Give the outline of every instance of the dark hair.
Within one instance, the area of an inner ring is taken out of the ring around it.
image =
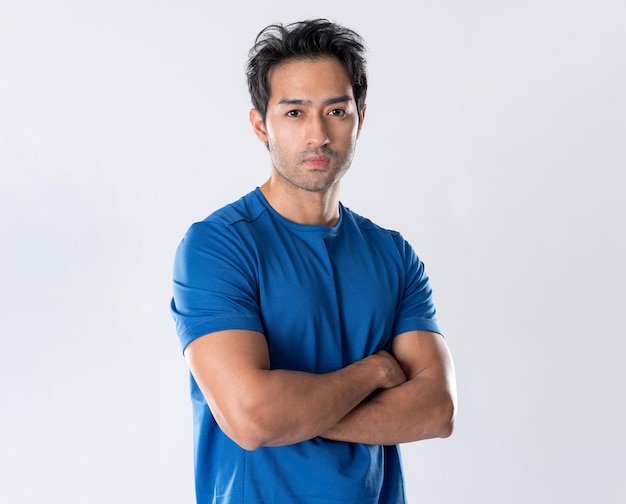
[[[253,105],[265,120],[270,91],[268,75],[272,67],[286,60],[313,59],[328,56],[336,57],[344,64],[352,84],[353,92],[359,114],[364,107],[367,88],[365,49],[364,40],[355,32],[323,18],[292,23],[285,26],[281,24],[274,24],[267,27],[259,33],[250,52],[246,70],[248,85]]]

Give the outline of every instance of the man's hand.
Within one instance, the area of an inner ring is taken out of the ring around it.
[[[372,356],[372,358],[380,360],[381,369],[386,373],[386,379],[384,383],[380,388],[386,389],[395,387],[405,382],[407,378],[405,373],[396,359],[389,353],[383,350],[381,350]]]
[[[385,358],[390,367],[390,386],[370,396],[322,435],[328,439],[369,444],[393,444],[437,437],[448,437],[452,432],[456,408],[456,383],[453,362],[445,340],[438,334],[419,331],[411,331],[395,337],[392,344],[393,357],[385,352],[380,352],[371,357]],[[402,379],[398,384],[399,377],[394,365],[400,365]]]
[[[245,449],[253,450],[261,446],[277,446],[291,444],[316,437],[327,431],[375,391],[384,392],[405,383],[407,378],[398,360],[389,353],[381,351],[336,371],[324,374],[315,374],[271,368],[267,344],[264,335],[253,331],[227,330],[206,335],[193,341],[185,350],[185,357],[216,421],[225,434]]]

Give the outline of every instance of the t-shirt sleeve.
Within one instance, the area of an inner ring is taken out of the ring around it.
[[[174,263],[173,280],[173,297],[171,303],[171,311],[176,323],[176,328],[183,351],[190,342],[208,333],[231,329],[245,329],[263,332],[257,299],[257,284],[253,258],[230,228],[219,223],[205,221],[192,225],[177,249]]]
[[[405,275],[405,287],[394,325],[393,336],[409,331],[416,330],[441,333],[436,318],[436,312],[432,297],[432,291],[428,277],[425,271],[424,265],[420,260],[411,246],[407,242],[403,242],[402,247]]]

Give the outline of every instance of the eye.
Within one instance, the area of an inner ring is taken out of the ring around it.
[[[291,110],[286,113],[286,115],[289,117],[298,117],[301,115],[301,111],[297,110]]]
[[[347,114],[345,110],[341,109],[333,109],[329,111],[329,115],[336,117],[345,117]]]

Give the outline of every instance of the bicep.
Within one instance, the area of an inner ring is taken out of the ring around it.
[[[177,249],[173,275],[173,296],[171,308],[182,347],[186,348],[194,341],[194,345],[205,346],[204,335],[210,334],[214,336],[217,332],[236,328],[259,332],[263,331],[258,302],[258,284],[253,264],[253,253],[242,246],[238,235],[213,222],[200,222],[192,226]]]
[[[406,373],[408,380],[397,389],[403,388],[405,393],[400,395],[402,404],[407,405],[403,411],[410,422],[405,440],[415,440],[449,436],[453,429],[457,401],[456,380],[452,358],[444,338],[438,333],[423,331],[408,331],[395,337],[392,346],[392,352]]]
[[[264,335],[256,331],[246,330],[224,330],[205,335],[193,341],[186,347],[184,354],[190,369],[216,419],[228,416],[241,400],[245,402],[246,395],[253,394],[253,387],[258,381],[261,374],[271,369],[268,349]]]
[[[409,379],[421,376],[443,381],[452,386],[454,379],[454,367],[450,351],[443,337],[437,333],[425,331],[408,331],[395,337],[392,342],[392,353],[398,361]]]

